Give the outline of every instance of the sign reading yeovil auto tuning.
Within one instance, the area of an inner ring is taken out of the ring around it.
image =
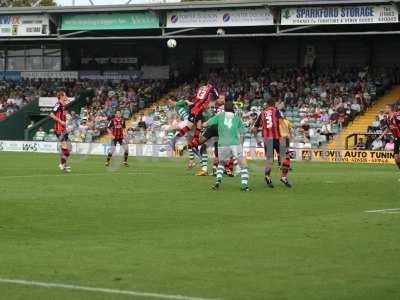
[[[245,26],[265,26],[274,24],[272,15],[269,9],[261,8],[259,9],[247,9],[213,10],[174,11],[167,13],[167,28],[178,28],[201,27],[222,27]]]
[[[354,6],[332,7],[296,7],[283,9],[281,13],[281,25],[321,25],[328,24],[326,25],[345,24],[363,24],[386,23],[397,23],[399,14],[397,7],[394,5],[367,5],[363,6]]]
[[[49,34],[49,20],[47,16],[41,15],[0,15],[0,36],[43,36]]]

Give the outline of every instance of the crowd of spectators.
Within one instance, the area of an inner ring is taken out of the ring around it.
[[[109,119],[115,114],[116,110],[121,110],[122,116],[126,119],[130,119],[132,115],[143,109],[152,103],[158,100],[165,91],[166,81],[154,80],[130,81],[99,81],[87,80],[85,81],[74,81],[74,89],[66,92],[68,96],[78,99],[83,91],[89,92],[89,96],[84,99],[85,105],[77,112],[73,110],[69,110],[67,116],[67,129],[73,142],[91,142],[106,132]],[[34,140],[42,140],[42,133],[38,130],[34,136]],[[43,139],[44,141],[54,138],[51,129],[48,134]]]
[[[374,122],[368,127],[367,134],[365,139],[360,138],[355,148],[359,148],[377,151],[382,150],[393,151],[394,147],[394,137],[390,134],[383,135],[384,132],[387,126],[386,119],[386,114],[381,110],[376,117]],[[394,105],[400,108],[400,99]]]
[[[242,117],[246,125],[250,128],[269,97],[275,98],[277,106],[294,126],[292,142],[305,146],[318,146],[325,142],[360,114],[378,98],[391,84],[392,74],[366,68],[314,70],[304,68],[300,69],[280,68],[265,68],[257,72],[248,73],[235,66],[229,69],[217,69],[179,86],[172,91],[180,99],[192,99],[198,86],[210,80],[220,93],[225,95],[227,101],[232,101],[236,110]],[[76,142],[90,142],[105,133],[109,118],[120,108],[124,119],[129,119],[141,110],[160,99],[166,91],[167,82],[158,80],[117,81],[91,80],[49,80],[27,80],[16,82],[0,81],[0,112],[9,115],[41,96],[55,96],[60,89],[66,90],[68,97],[75,97],[83,91],[92,91],[91,95],[85,99],[85,104],[80,111],[71,110],[67,117],[67,124],[72,140]],[[150,115],[136,115],[131,128],[128,129],[128,140],[133,143],[166,143],[169,136],[168,125],[177,117],[171,107],[161,105],[154,108]],[[34,139],[47,140],[54,138],[52,132],[46,132],[45,138],[39,129]]]
[[[55,80],[51,79],[47,80],[37,80],[25,79],[27,80],[15,81],[0,81],[0,121],[6,118],[10,115],[16,112],[24,106],[36,100],[40,97],[50,97],[55,96],[60,89],[66,90],[70,94],[74,93],[75,82],[67,80]]]
[[[246,125],[250,128],[265,105],[267,99],[272,96],[276,101],[276,106],[283,112],[294,127],[292,141],[300,147],[318,146],[327,141],[343,127],[353,120],[356,116],[363,113],[390,85],[391,77],[387,74],[366,68],[320,71],[305,69],[264,69],[254,75],[241,71],[237,66],[231,69],[219,69],[178,87],[174,92],[178,99],[191,99],[195,94],[196,88],[210,79],[219,92],[225,95],[227,101],[232,101],[237,111],[242,117]],[[168,132],[166,124],[170,123],[176,118],[169,107],[161,106],[155,108],[150,116],[143,116],[135,122],[130,135],[132,142],[143,141],[148,143],[165,142]],[[252,144],[250,132],[248,134],[248,142]]]

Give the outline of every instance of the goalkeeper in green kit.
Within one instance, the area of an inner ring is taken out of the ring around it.
[[[244,124],[238,116],[234,114],[233,106],[232,102],[225,102],[225,111],[216,115],[203,124],[203,127],[209,127],[215,125],[218,127],[218,153],[219,163],[217,169],[215,186],[213,186],[213,190],[218,190],[222,182],[225,162],[232,157],[237,158],[241,167],[241,190],[246,192],[249,191],[248,183],[249,177],[247,162],[243,152],[243,137],[245,130]]]

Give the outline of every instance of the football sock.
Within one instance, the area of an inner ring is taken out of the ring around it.
[[[201,131],[200,129],[196,128],[194,134],[193,138],[190,144],[193,146],[191,147],[197,147],[199,144],[200,135]]]
[[[66,164],[68,158],[70,154],[68,149],[61,149],[61,163],[62,165]]]
[[[227,173],[231,173],[233,170],[233,160],[231,159],[229,160],[225,163],[225,170]]]
[[[222,164],[218,164],[216,176],[216,180],[217,182],[221,182],[222,180],[223,175],[224,171],[224,166]]]
[[[124,154],[124,162],[127,162],[128,156],[128,151],[125,151]]]
[[[194,160],[194,153],[191,147],[190,149],[189,147],[188,152],[189,156],[189,160]]]
[[[265,170],[265,177],[270,177],[271,173],[271,167],[266,167]]]
[[[112,155],[110,152],[107,157],[107,162],[110,162]]]
[[[248,169],[246,166],[245,168],[241,169],[241,187],[247,187],[248,185],[249,176]]]
[[[283,178],[287,179],[290,167],[290,161],[289,159],[285,159],[282,163],[281,169],[282,171],[282,178]]]
[[[208,170],[208,153],[205,151],[206,152],[202,153],[201,160],[201,167],[202,171],[207,172]]]
[[[181,137],[185,136],[188,131],[190,131],[190,128],[187,126],[184,127],[179,130],[179,132],[177,132],[175,136],[177,137]]]

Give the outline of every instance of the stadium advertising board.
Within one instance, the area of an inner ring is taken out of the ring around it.
[[[122,13],[100,14],[74,14],[62,16],[62,21],[61,30],[112,30],[135,29],[144,29],[159,28],[159,18],[154,12],[141,12],[139,13]]]
[[[274,24],[273,17],[269,9],[263,8],[257,9],[239,9],[209,10],[177,11],[167,12],[167,28],[206,27],[222,27],[245,26],[266,26]]]
[[[224,50],[204,50],[203,53],[203,63],[208,64],[224,64],[225,60],[225,54]]]
[[[19,152],[31,152],[52,153],[56,153],[58,152],[58,148],[57,143],[53,142],[40,142],[18,141],[0,141],[0,151]]]
[[[0,151],[11,152],[26,152],[49,153],[59,153],[58,142],[43,142],[21,141],[0,141]],[[129,144],[129,156],[166,157],[171,153],[167,151],[166,146],[162,145],[133,144],[132,144]],[[93,143],[72,143],[72,153],[82,155],[107,155],[110,146],[109,144]],[[118,144],[115,153],[116,156],[123,154],[123,150]]]
[[[78,72],[76,71],[46,71],[40,72],[33,71],[29,72],[21,72],[21,77],[25,79],[77,79],[78,77]]]
[[[115,64],[137,64],[138,62],[138,58],[136,57],[97,57],[93,58],[85,57],[86,58],[81,58],[81,63],[84,64],[88,64],[93,62],[99,64],[106,64],[110,63]]]
[[[49,18],[44,15],[2,15],[0,18],[0,36],[44,36],[49,34]]]
[[[393,152],[382,151],[354,150],[330,150],[308,149],[290,149],[290,155],[293,160],[328,162],[361,163],[386,164],[394,164],[394,156]],[[17,152],[58,153],[58,142],[42,142],[20,141],[0,141],[0,151]],[[146,144],[129,144],[129,156],[167,157],[173,156],[166,145]],[[87,155],[107,155],[110,146],[109,144],[93,143],[72,143],[72,152],[76,154]],[[252,160],[264,159],[264,148],[244,147],[243,152],[247,159]],[[123,149],[118,144],[115,155],[122,155]],[[214,150],[210,149],[210,156],[213,157]]]
[[[1,71],[0,74],[0,79],[8,80],[12,80],[17,81],[21,80],[21,72],[17,71]]]
[[[141,78],[142,76],[142,72],[140,71],[107,71],[103,72],[97,71],[80,71],[79,74],[79,78],[81,79],[98,80],[136,80]]]
[[[297,154],[299,158],[304,161],[318,161],[335,162],[358,163],[365,163],[388,164],[394,164],[394,152],[380,151],[356,150],[320,150],[316,149],[314,150],[310,149],[306,150],[303,150],[297,150],[301,153]]]
[[[367,5],[363,6],[353,6],[331,7],[295,7],[283,9],[281,12],[281,25],[316,25],[355,24],[363,24],[386,23],[397,23],[399,14],[397,7],[394,5]]]

